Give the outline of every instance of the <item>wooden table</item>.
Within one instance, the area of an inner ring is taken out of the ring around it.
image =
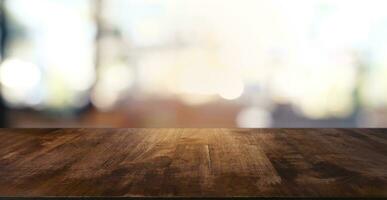
[[[243,197],[247,196],[258,197],[387,197],[387,129],[0,129],[0,196],[115,196],[134,197],[138,196],[175,197]]]

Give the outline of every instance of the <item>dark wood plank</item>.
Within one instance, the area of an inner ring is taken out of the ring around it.
[[[0,196],[117,196],[136,197],[140,196],[183,197],[233,197],[237,196],[274,197],[387,197],[387,129],[0,129]]]

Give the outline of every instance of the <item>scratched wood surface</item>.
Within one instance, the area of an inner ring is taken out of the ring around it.
[[[387,197],[387,129],[0,129],[0,196],[160,196],[201,197],[206,196],[229,197],[233,196],[314,197]]]

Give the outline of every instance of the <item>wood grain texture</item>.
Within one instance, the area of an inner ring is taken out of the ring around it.
[[[0,129],[0,196],[154,196],[207,197],[213,196],[222,197],[241,196],[296,197],[387,197],[387,129]]]

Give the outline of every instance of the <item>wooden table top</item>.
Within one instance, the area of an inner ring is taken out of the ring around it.
[[[212,197],[233,197],[237,196],[272,197],[387,197],[387,129],[0,129],[0,196],[103,196]]]

